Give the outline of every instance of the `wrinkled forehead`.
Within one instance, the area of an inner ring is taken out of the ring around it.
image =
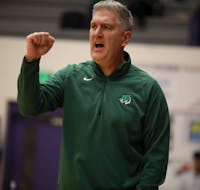
[[[116,23],[121,24],[118,12],[114,10],[106,8],[100,8],[102,9],[93,10],[93,14],[92,17],[91,22],[96,20],[96,19],[112,22],[118,22]]]

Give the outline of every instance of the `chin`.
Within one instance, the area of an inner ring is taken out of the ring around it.
[[[102,56],[92,54],[91,58],[92,56],[92,58],[95,62],[99,62],[103,60],[104,57]]]
[[[93,61],[98,64],[100,62],[102,61],[99,59],[97,59],[93,58]]]

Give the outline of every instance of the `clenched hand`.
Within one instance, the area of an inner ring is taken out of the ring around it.
[[[27,61],[31,61],[35,60],[39,58],[43,55],[47,53],[51,48],[52,47],[55,40],[48,32],[35,32],[30,34],[26,37],[27,47],[27,51],[25,56]]]

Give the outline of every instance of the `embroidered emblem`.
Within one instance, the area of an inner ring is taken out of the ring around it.
[[[119,99],[119,101],[123,104],[127,105],[131,103],[132,99],[131,100],[131,95],[122,95]]]
[[[92,79],[93,78],[84,77],[83,80],[86,81],[91,81]]]

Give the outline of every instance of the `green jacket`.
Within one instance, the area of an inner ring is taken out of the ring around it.
[[[162,91],[157,82],[146,73],[132,64],[129,55],[125,52],[125,58],[126,62],[118,68],[109,76],[104,76],[100,68],[93,61],[89,61],[75,65],[69,65],[59,71],[46,82],[40,85],[38,80],[39,68],[39,60],[31,63],[27,63],[24,58],[18,81],[18,101],[20,112],[24,115],[36,115],[47,111],[54,110],[58,107],[63,107],[64,111],[63,116],[62,141],[59,176],[58,183],[58,190],[125,190],[135,186],[135,190],[156,190],[159,185],[163,183],[165,177],[168,160],[169,136],[169,116],[166,101]]]

